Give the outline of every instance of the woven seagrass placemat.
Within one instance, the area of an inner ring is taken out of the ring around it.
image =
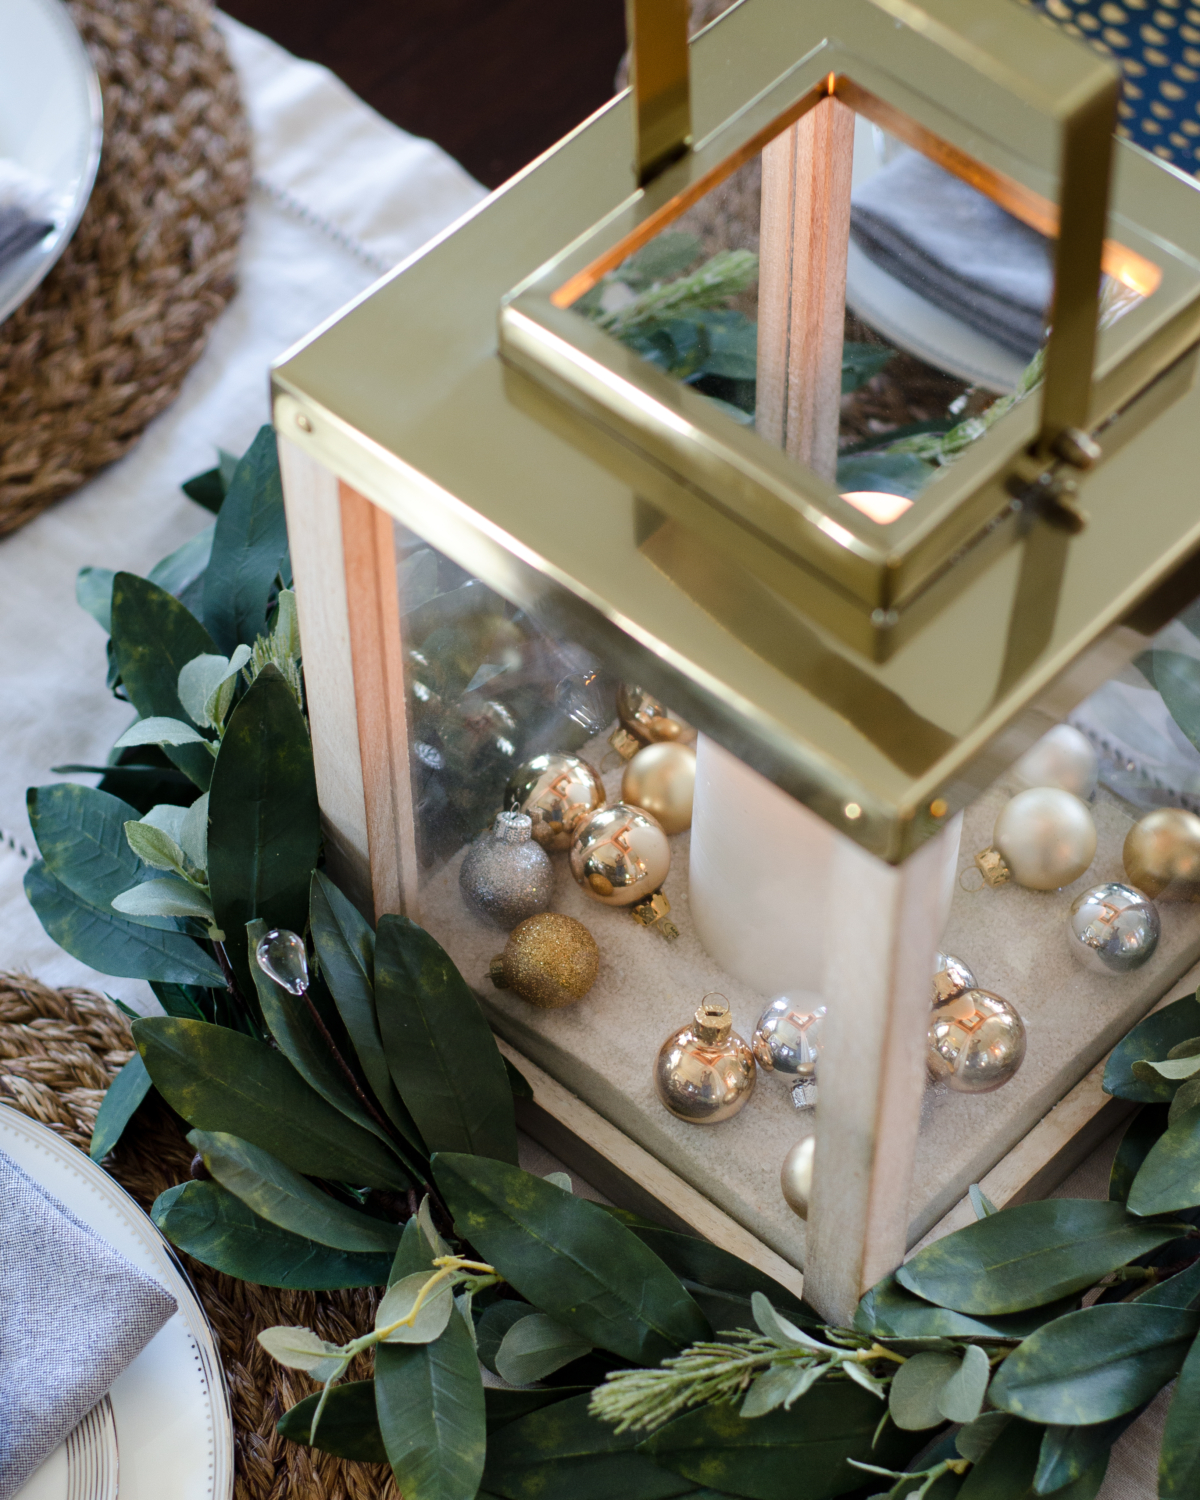
[[[329,1341],[342,1342],[371,1328],[378,1295],[369,1289],[325,1293],[291,1292],[239,1282],[180,1255],[215,1332],[228,1381],[235,1431],[237,1500],[397,1500],[394,1485],[385,1467],[345,1462],[286,1441],[273,1430],[282,1413],[316,1388],[304,1375],[275,1365],[255,1342],[259,1330],[279,1323],[313,1327]],[[84,990],[55,991],[26,976],[0,973],[0,1100],[27,1113],[84,1150],[88,1148],[95,1116],[109,1081],[131,1055],[131,1039],[125,1019],[107,999]],[[146,1103],[105,1165],[144,1209],[167,1187],[187,1178],[192,1154],[173,1117],[159,1102]],[[365,1378],[371,1371],[366,1363],[350,1372],[352,1378]]]
[[[0,326],[0,537],[19,526],[128,450],[152,418],[172,403],[188,370],[202,352],[210,327],[235,291],[235,260],[251,178],[250,136],[233,70],[207,0],[69,0],[69,7],[99,74],[104,100],[104,143],[96,184],[78,229],[57,264],[34,294]]]

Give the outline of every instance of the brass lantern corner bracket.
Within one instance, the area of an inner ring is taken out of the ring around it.
[[[639,187],[644,187],[691,148],[690,58],[688,35],[690,9],[688,0],[626,0],[630,85],[633,105],[634,167]]]

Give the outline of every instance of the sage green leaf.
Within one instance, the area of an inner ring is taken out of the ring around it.
[[[183,851],[174,836],[164,828],[148,821],[138,820],[126,822],[123,829],[126,841],[134,855],[150,868],[184,874],[186,869]],[[181,824],[185,810],[180,807],[178,820]]]
[[[115,665],[127,695],[143,720],[155,717],[182,719],[186,716],[178,697],[177,686],[179,669],[195,657],[216,650],[206,630],[184,606],[162,587],[128,573],[120,572],[114,577],[112,597],[112,636]],[[205,791],[209,785],[214,761],[205,745],[166,746],[167,757]]]
[[[1200,1492],[1200,1338],[1193,1342],[1182,1365],[1168,1409],[1160,1451],[1158,1500],[1194,1500]]]
[[[888,1393],[888,1410],[897,1427],[907,1431],[918,1431],[942,1425],[946,1420],[941,1404],[944,1389],[961,1371],[962,1362],[956,1354],[928,1352],[913,1355],[897,1368]]]
[[[287,554],[287,533],[274,431],[264,424],[235,469],[217,516],[211,555],[204,581],[204,622],[221,649],[230,654],[238,643],[252,644],[265,628],[269,595]]]
[[[251,648],[244,644],[238,646],[228,658],[219,654],[198,656],[181,669],[178,681],[178,693],[183,707],[194,722],[209,728],[220,729],[232,703],[238,674],[251,658]]]
[[[1194,1056],[1184,1057],[1159,1061],[1145,1060],[1136,1062],[1133,1066],[1134,1077],[1142,1079],[1154,1074],[1170,1082],[1179,1082],[1192,1077],[1200,1070],[1200,1057]]]
[[[305,721],[286,682],[275,666],[265,667],[231,715],[213,773],[209,804],[209,883],[217,924],[226,932],[226,950],[245,994],[254,994],[246,948],[245,923],[259,917],[270,926],[303,931],[307,919],[309,881],[320,849],[320,817],[310,741]]]
[[[258,1332],[257,1341],[275,1361],[289,1368],[300,1369],[321,1383],[334,1379],[344,1371],[350,1360],[336,1346],[327,1342],[306,1327],[274,1326]]]
[[[1200,663],[1184,653],[1159,648],[1152,651],[1153,681],[1177,725],[1194,745],[1200,745]]]
[[[1152,1147],[1135,1177],[1129,1193],[1128,1208],[1131,1213],[1145,1216],[1190,1208],[1200,1203],[1200,1105],[1181,1114]]]
[[[900,1286],[891,1274],[864,1295],[856,1310],[854,1328],[884,1338],[906,1339],[927,1338],[968,1338],[1021,1339],[1046,1322],[1073,1308],[1079,1299],[1067,1297],[1033,1309],[999,1317],[975,1318],[925,1301]]]
[[[831,1368],[828,1362],[818,1362],[811,1365],[790,1364],[770,1367],[755,1379],[740,1406],[739,1413],[744,1420],[759,1417],[781,1406],[788,1408]]]
[[[778,1314],[764,1295],[756,1290],[750,1298],[754,1320],[760,1332],[781,1348],[790,1348],[798,1345],[821,1351],[828,1349],[828,1344],[816,1339]]]
[[[1178,1224],[1141,1222],[1130,1217],[1121,1204],[1094,1200],[1054,1199],[1019,1205],[969,1225],[924,1248],[895,1272],[902,1286],[929,1301],[970,1314],[986,1316],[1010,1313],[1041,1305],[1089,1287],[1106,1274],[1178,1236]]]
[[[1033,1485],[1034,1492],[1039,1495],[1054,1493],[1082,1479],[1107,1457],[1118,1438],[1146,1408],[1138,1407],[1133,1410],[1108,1422],[1083,1426],[1048,1425],[1044,1430]]]
[[[111,634],[111,613],[114,570],[85,566],[77,572],[75,593],[77,603],[98,622],[107,634]]]
[[[374,1379],[341,1384],[330,1391],[318,1426],[317,1440],[312,1446],[341,1458],[366,1463],[387,1463],[387,1458],[376,1410]],[[277,1423],[276,1430],[283,1436],[297,1443],[310,1444],[310,1428],[321,1394],[317,1393],[291,1407]]]
[[[281,1050],[304,1080],[334,1108],[385,1143],[404,1163],[410,1176],[420,1178],[423,1163],[413,1161],[393,1135],[369,1110],[338,1063],[329,1037],[313,1014],[306,997],[294,995],[276,983],[252,960],[251,973],[265,1024]],[[267,930],[266,922],[258,920],[247,924],[247,951],[252,953]]]
[[[389,1256],[351,1253],[329,1248],[270,1224],[215,1182],[192,1181],[172,1187],[158,1197],[151,1210],[151,1218],[171,1243],[196,1259],[239,1280],[270,1286],[309,1290],[327,1290],[383,1284],[387,1276]]]
[[[511,1385],[532,1384],[590,1352],[593,1346],[547,1314],[533,1311],[516,1322],[504,1336],[495,1357],[496,1372]]]
[[[401,1229],[336,1200],[266,1151],[228,1133],[193,1130],[186,1139],[202,1157],[211,1177],[269,1223],[335,1249],[392,1256],[401,1242]]]
[[[429,1155],[412,1118],[397,1092],[389,1071],[376,1014],[373,976],[375,933],[351,902],[322,871],[314,871],[310,887],[309,910],[310,928],[321,971],[374,1096],[409,1145],[424,1163]]]
[[[590,1391],[544,1408],[507,1425],[490,1436],[483,1480],[484,1490],[510,1500],[664,1500],[693,1491],[692,1482],[666,1470],[637,1450],[642,1435],[631,1432],[617,1434],[614,1428],[589,1414]]]
[[[137,921],[150,917],[179,917],[200,919],[211,923],[213,916],[211,905],[202,892],[188,882],[177,877],[165,877],[146,881],[115,897],[111,903],[114,910]]]
[[[224,987],[224,977],[219,967],[195,941],[180,932],[159,930],[157,923],[170,921],[174,927],[174,918],[156,918],[152,924],[131,921],[111,911],[89,905],[60,883],[39,860],[25,873],[24,890],[46,932],[64,950],[101,973],[165,983],[193,984],[208,987]]]
[[[952,1422],[969,1423],[979,1416],[987,1390],[991,1371],[988,1355],[977,1344],[966,1347],[959,1369],[944,1386],[939,1397],[939,1405],[942,1415]]]
[[[1163,1105],[1143,1105],[1135,1113],[1126,1130],[1118,1147],[1110,1173],[1108,1197],[1113,1201],[1125,1203],[1133,1181],[1150,1150],[1168,1126],[1167,1107]]]
[[[280,1051],[225,1027],[175,1017],[152,1017],[133,1022],[134,1039],[157,1088],[169,1104],[197,1130],[232,1134],[261,1147],[297,1172],[330,1180],[405,1190],[409,1180],[394,1156],[378,1139],[355,1124],[311,1090]]]
[[[477,1000],[443,949],[430,935],[403,916],[384,915],[377,927],[374,972],[376,1008],[389,1068],[398,1091],[430,1150],[461,1152],[517,1163],[515,1107],[503,1060]]]
[[[1174,1092],[1174,1085],[1156,1075],[1140,1078],[1133,1071],[1135,1064],[1146,1059],[1165,1059],[1174,1045],[1200,1036],[1200,1005],[1194,995],[1185,997],[1151,1014],[1131,1030],[1111,1054],[1105,1068],[1103,1087],[1110,1094],[1139,1102],[1169,1102]]]
[[[1015,1420],[1008,1423],[969,1473],[958,1495],[958,1500],[1034,1500],[1033,1479],[1037,1465],[1043,1429],[1037,1425]],[[1055,1500],[1093,1500],[1103,1481],[1108,1455],[1103,1455],[1084,1476],[1056,1493]]]
[[[442,1336],[430,1344],[415,1345],[384,1344],[377,1347],[375,1387],[378,1419],[389,1461],[404,1500],[475,1500],[483,1470],[487,1444],[484,1394],[473,1342],[462,1318],[452,1315]]]
[[[99,1162],[113,1149],[133,1115],[151,1088],[151,1081],[140,1056],[135,1053],[110,1083],[96,1116],[88,1152],[92,1160]]]
[[[977,1219],[981,1219],[993,1215],[999,1211],[996,1206],[982,1191],[977,1183],[972,1183],[968,1190],[968,1196]]]
[[[860,1487],[864,1476],[847,1462],[854,1459],[887,1468],[899,1468],[924,1440],[889,1425],[874,1448],[871,1441],[879,1424],[879,1399],[855,1384],[823,1380],[816,1383],[789,1411],[778,1409],[753,1420],[742,1419],[730,1403],[699,1407],[685,1413],[640,1443],[637,1451],[699,1485],[750,1500],[820,1500]]]
[[[192,726],[180,719],[169,717],[153,716],[138,720],[114,742],[114,749],[120,749],[146,745],[158,745],[165,748],[193,745],[202,746],[207,754],[212,743]]]
[[[67,783],[27,789],[26,800],[30,826],[48,871],[69,890],[90,906],[106,910],[115,896],[148,877],[150,870],[130,846],[125,835],[125,823],[138,818],[137,810],[119,798],[98,789]],[[178,931],[175,921],[165,921],[155,924],[163,931]]]
[[[995,1411],[987,1411],[963,1426],[955,1436],[955,1447],[958,1454],[974,1463],[980,1460],[1002,1431],[1013,1419],[1009,1414]]]
[[[670,1270],[633,1234],[596,1205],[566,1193],[519,1168],[492,1159],[460,1154],[440,1153],[433,1158],[435,1180],[454,1218],[457,1231],[526,1299],[592,1344],[644,1365],[652,1364],[709,1335],[707,1320]]]
[[[426,1344],[439,1337],[445,1329],[454,1311],[453,1289],[448,1279],[435,1283],[422,1302],[411,1323],[402,1322],[411,1316],[419,1298],[435,1273],[432,1267],[391,1283],[377,1310],[374,1327],[378,1334],[390,1328],[383,1341],[389,1344]]]
[[[1034,1333],[1002,1363],[992,1381],[989,1398],[994,1406],[1033,1421],[1062,1425],[1083,1425],[1111,1420],[1146,1402],[1177,1373],[1200,1323],[1200,1314],[1150,1305],[1109,1303],[1070,1313]]]
[[[211,552],[215,527],[211,523],[154,565],[147,576],[148,580],[177,597],[198,580],[207,568]]]
[[[209,794],[205,793],[187,809],[179,827],[177,840],[185,855],[197,870],[207,871],[207,839]]]
[[[1194,1077],[1180,1084],[1168,1109],[1167,1125],[1173,1124],[1182,1114],[1200,1105],[1200,1078]]]
[[[477,1349],[481,1362],[494,1373],[498,1373],[495,1360],[504,1338],[512,1327],[535,1310],[526,1302],[508,1298],[491,1303],[482,1313],[476,1328]]]

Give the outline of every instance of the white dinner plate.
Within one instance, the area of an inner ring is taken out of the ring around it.
[[[0,155],[47,183],[47,215],[56,226],[43,240],[0,270],[0,322],[27,298],[56,262],[75,230],[91,192],[99,162],[102,139],[102,97],[95,70],[67,10],[60,0],[0,0]]]
[[[0,1105],[0,1147],[27,1175],[140,1270],[156,1279],[176,1299],[178,1310],[110,1389],[111,1423],[100,1406],[27,1483],[13,1500],[117,1500],[188,1500],[229,1500],[233,1493],[233,1429],[222,1367],[212,1331],[188,1280],[165,1239],[138,1205],[105,1171],[50,1130],[8,1106]]]

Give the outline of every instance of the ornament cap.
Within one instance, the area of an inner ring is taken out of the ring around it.
[[[648,928],[655,927],[669,941],[674,941],[679,935],[679,929],[668,918],[671,909],[669,899],[660,891],[631,907],[630,912],[636,922]]]
[[[494,986],[501,989],[508,988],[508,983],[504,955],[497,955],[491,960],[489,968],[489,976]]]
[[[532,819],[525,813],[515,810],[505,810],[497,814],[493,827],[494,837],[499,841],[510,844],[519,844],[527,842],[532,838]]]
[[[704,996],[700,1005],[695,1014],[695,1028],[697,1039],[707,1044],[716,1044],[725,1041],[732,1031],[732,1018],[727,998],[715,991]]]
[[[1010,881],[1011,873],[999,851],[994,847],[990,847],[977,853],[974,857],[974,862],[988,886],[996,888]]]
[[[613,749],[626,761],[630,760],[644,747],[645,742],[637,738],[622,726],[618,725],[610,736],[609,742]]]

